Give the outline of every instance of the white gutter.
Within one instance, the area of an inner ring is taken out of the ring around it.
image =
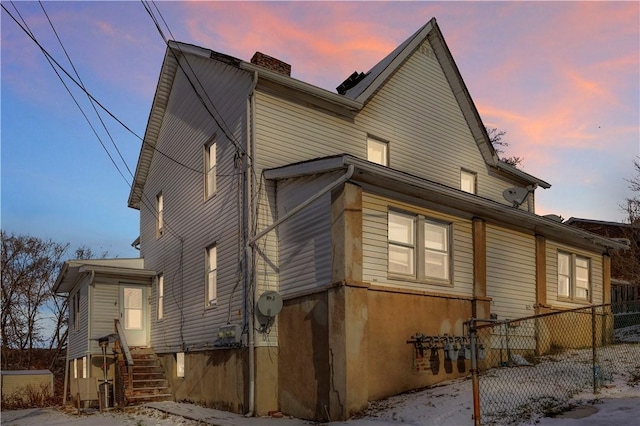
[[[247,218],[245,235],[250,235],[253,215],[252,177],[253,163],[253,144],[254,110],[255,89],[258,81],[258,72],[254,71],[253,81],[249,92],[249,96],[247,100],[247,129],[246,154],[245,191]],[[246,313],[248,316],[249,376],[249,396],[247,417],[253,417],[254,413],[255,397],[255,354],[254,319],[253,310],[251,309]],[[253,260],[251,247],[247,244],[245,247],[244,264],[245,284],[245,289],[254,289],[254,291],[247,304],[252,306],[255,298],[255,286],[252,286],[252,268]],[[245,291],[245,295],[249,296],[249,291]]]
[[[268,227],[263,230],[250,239],[247,245],[251,245],[254,243],[266,234],[307,206],[312,203],[326,193],[330,191],[351,178],[354,172],[355,168],[353,164],[349,165],[346,173],[335,181],[331,183],[314,195],[291,210],[281,217]]]

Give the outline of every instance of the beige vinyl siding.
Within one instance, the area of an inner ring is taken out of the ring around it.
[[[553,306],[562,307],[577,307],[582,306],[586,303],[599,304],[603,303],[603,280],[602,257],[601,253],[578,249],[547,239],[546,246],[547,295],[547,303]],[[580,301],[575,303],[563,300],[558,300],[558,276],[557,272],[558,260],[558,251],[574,254],[590,259],[590,274],[592,298],[590,302]]]
[[[533,315],[536,295],[535,242],[534,236],[489,224],[486,229],[487,249],[487,296],[492,298],[491,307],[491,313],[497,314],[499,319],[514,319]]]
[[[91,315],[91,333],[90,338],[96,338],[108,335],[114,332],[114,319],[119,319],[119,308],[120,304],[118,286],[118,280],[103,278],[96,280],[92,286]],[[97,341],[92,340],[90,343],[90,351],[94,353],[102,353]]]
[[[460,188],[460,168],[477,172],[477,195],[502,203],[507,203],[501,195],[504,190],[515,185],[515,183],[489,172],[487,167],[439,64],[433,55],[429,56],[421,52],[432,50],[425,41],[425,49],[418,49],[379,91],[356,117],[355,125],[367,132],[389,141],[390,167],[455,188]]]
[[[465,296],[471,296],[473,289],[473,257],[471,221],[444,214],[367,192],[363,196],[363,281],[389,287]],[[434,285],[416,281],[390,279],[387,272],[388,258],[387,220],[389,208],[394,208],[447,222],[452,223],[453,286]]]
[[[310,291],[330,284],[332,276],[331,213],[331,193],[328,192],[279,226],[278,230],[279,250],[280,292],[285,297]],[[335,179],[341,173],[334,173],[324,175],[285,180],[278,182],[278,217],[282,216],[308,199]]]
[[[159,351],[176,351],[183,347],[193,350],[207,349],[214,345],[219,327],[227,323],[242,324],[243,318],[242,275],[239,269],[243,254],[241,246],[241,212],[244,207],[242,193],[242,168],[235,167],[236,148],[197,99],[183,73],[179,71],[168,104],[165,119],[159,136],[158,149],[189,168],[183,166],[157,153],[153,158],[144,192],[143,203],[141,207],[141,256],[145,258],[145,268],[164,274],[165,296],[165,317],[159,323],[156,316],[151,316],[151,344]],[[208,97],[214,100],[217,112],[223,115],[223,119],[217,118],[235,142],[244,145],[246,140],[246,103],[252,76],[232,67],[200,58],[189,57],[189,63],[206,89]],[[213,243],[217,244],[218,264],[217,287],[217,306],[205,307],[205,248]],[[204,147],[214,135],[217,149],[217,193],[205,201]],[[156,239],[152,198],[161,191],[164,199],[165,234]],[[155,289],[151,293],[151,301],[156,298]]]

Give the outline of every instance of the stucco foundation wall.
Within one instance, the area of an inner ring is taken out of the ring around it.
[[[244,384],[248,375],[247,365],[247,349],[221,349],[217,350],[185,353],[185,378],[176,377],[176,361],[175,354],[157,354],[163,367],[175,400],[192,402],[208,407],[238,413],[245,413],[248,399],[248,390]]]
[[[438,297],[415,294],[407,294],[370,290],[368,294],[368,359],[369,373],[368,378],[369,400],[374,400],[469,374],[470,362],[462,360],[457,362],[445,361],[443,351],[439,349],[439,367],[436,374],[432,371],[414,373],[413,368],[414,345],[405,343],[417,332],[429,335],[444,335],[463,336],[463,323],[472,316],[472,304],[470,299]]]
[[[278,363],[279,369],[278,382],[280,406],[281,411],[299,418],[312,419],[324,419],[329,402],[329,357],[327,319],[327,292],[322,292],[289,300],[285,300],[283,308],[279,316],[279,354]]]

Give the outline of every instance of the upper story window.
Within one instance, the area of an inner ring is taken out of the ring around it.
[[[461,190],[472,194],[476,194],[477,182],[477,177],[476,173],[464,170],[461,170],[460,181],[460,188]]]
[[[388,143],[380,140],[369,137],[367,140],[367,160],[372,162],[386,166],[390,165],[389,164],[388,151]]]
[[[450,231],[451,225],[432,220],[423,216],[389,211],[388,218],[388,270],[391,275],[404,276],[421,280],[435,281],[437,283],[450,283],[451,257]]]
[[[72,297],[72,313],[74,330],[76,331],[79,330],[80,324],[80,290],[78,290]]]
[[[206,306],[212,306],[216,304],[217,294],[217,248],[214,244],[206,249],[206,285],[205,289],[206,299]]]
[[[591,296],[591,286],[590,259],[573,254],[562,252],[558,252],[558,297],[563,298],[580,301],[589,301]]]
[[[157,319],[161,321],[164,317],[164,278],[163,274],[159,274],[157,278]]]
[[[211,196],[217,191],[216,184],[217,186],[216,177],[217,171],[216,148],[216,144],[217,143],[213,142],[205,146],[205,199]]]
[[[156,210],[157,214],[156,219],[156,236],[159,237],[163,235],[164,231],[164,207],[163,194],[159,193],[156,197]]]

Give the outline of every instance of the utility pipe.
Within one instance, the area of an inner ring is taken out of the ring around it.
[[[245,415],[252,418],[254,414],[255,396],[255,360],[254,350],[255,346],[254,337],[254,318],[252,306],[255,295],[249,296],[252,285],[252,255],[251,248],[248,244],[245,246],[244,257],[245,297],[247,308],[252,307],[245,312],[248,324],[249,392],[248,411]],[[252,179],[253,161],[253,147],[254,129],[255,118],[254,110],[255,88],[258,81],[258,72],[254,70],[253,80],[249,93],[246,109],[247,119],[246,152],[245,187],[246,211],[246,229],[245,236],[249,236],[251,232],[253,213]]]
[[[354,165],[349,165],[346,173],[311,197],[300,204],[249,240],[246,245],[246,257],[250,259],[252,254],[251,248],[254,243],[269,232],[328,192],[342,184],[351,178],[355,169]],[[255,321],[255,316],[252,308],[249,323],[249,410],[246,416],[250,417],[254,415],[255,395],[255,335],[254,331]],[[252,280],[254,290],[252,295],[251,306],[253,309],[257,294],[257,284],[253,276]],[[253,108],[252,110],[252,119],[253,117]]]
[[[263,236],[300,211],[301,210],[309,205],[326,193],[330,191],[351,178],[354,172],[354,165],[349,165],[347,172],[335,181],[331,183],[314,195],[294,208],[277,220],[272,224],[257,234],[249,240],[248,245],[252,245]]]

